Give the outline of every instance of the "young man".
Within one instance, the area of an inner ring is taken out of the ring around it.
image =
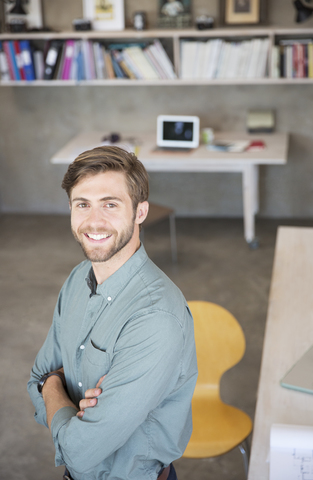
[[[148,258],[139,238],[140,227],[148,212],[148,179],[146,171],[135,155],[116,147],[99,147],[82,154],[70,165],[62,184],[69,197],[72,231],[88,259],[74,269],[61,289],[50,330],[32,369],[28,390],[36,410],[35,417],[38,422],[50,428],[56,450],[55,465],[66,465],[65,478],[77,480],[167,480],[177,479],[171,462],[181,456],[189,440],[192,428],[191,413],[191,400],[196,381],[197,371],[192,317],[182,293]]]

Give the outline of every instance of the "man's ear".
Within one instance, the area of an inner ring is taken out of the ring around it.
[[[139,203],[137,207],[137,210],[135,222],[139,225],[143,223],[146,218],[148,214],[149,208],[149,204],[146,200],[145,202]]]

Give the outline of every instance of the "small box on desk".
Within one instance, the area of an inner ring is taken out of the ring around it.
[[[274,112],[269,110],[256,110],[248,112],[247,119],[247,129],[248,133],[274,133],[275,123]]]

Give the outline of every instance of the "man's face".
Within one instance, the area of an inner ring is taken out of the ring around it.
[[[71,208],[71,224],[73,235],[81,246],[87,258],[93,262],[106,262],[129,246],[139,241],[139,232],[137,216],[134,212],[132,202],[128,192],[125,176],[122,172],[109,171],[85,177],[72,189],[70,202]]]

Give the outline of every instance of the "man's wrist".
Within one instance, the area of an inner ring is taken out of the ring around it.
[[[63,373],[59,371],[55,372],[52,372],[44,374],[40,379],[37,385],[38,392],[41,394],[44,386],[49,377],[53,377],[51,376],[59,377],[62,382],[64,389],[66,389],[66,386],[65,377]]]

